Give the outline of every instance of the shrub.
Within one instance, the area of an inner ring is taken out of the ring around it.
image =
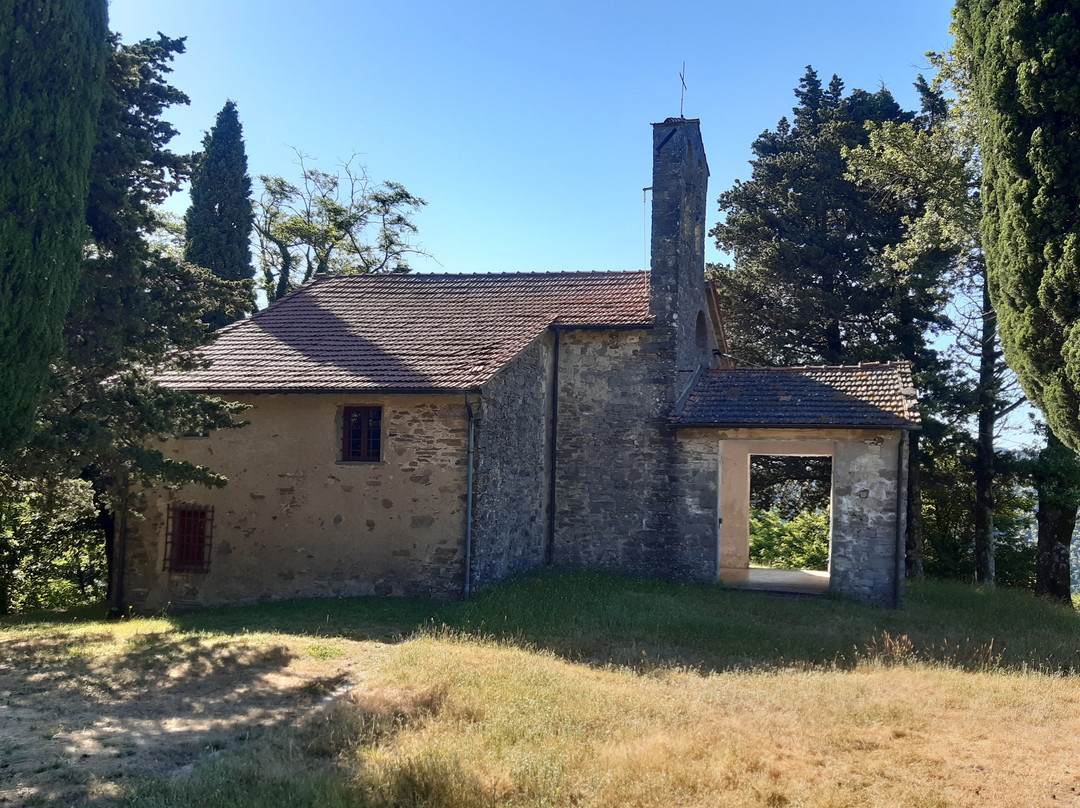
[[[828,569],[829,551],[829,511],[825,510],[798,513],[792,519],[784,519],[776,509],[765,510],[752,509],[749,527],[750,562],[777,568],[823,570]]]

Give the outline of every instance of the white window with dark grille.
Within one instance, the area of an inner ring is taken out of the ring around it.
[[[168,505],[164,570],[173,572],[204,573],[209,571],[213,528],[214,508],[207,506],[177,503]]]

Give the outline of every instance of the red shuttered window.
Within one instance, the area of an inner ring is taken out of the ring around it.
[[[168,508],[166,532],[166,541],[164,570],[175,572],[204,573],[209,571],[213,528],[213,519],[214,511],[212,507],[188,504],[170,504]]]

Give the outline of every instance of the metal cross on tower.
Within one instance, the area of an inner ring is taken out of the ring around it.
[[[681,83],[680,104],[680,118],[684,118],[683,110],[685,91],[687,90],[687,86],[685,82],[685,62],[683,62],[682,69],[679,74]]]

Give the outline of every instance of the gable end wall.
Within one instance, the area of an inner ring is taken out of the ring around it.
[[[553,371],[553,335],[547,332],[502,368],[484,388],[480,400],[475,400],[475,438],[472,584],[477,588],[544,564],[549,525],[551,376]]]

